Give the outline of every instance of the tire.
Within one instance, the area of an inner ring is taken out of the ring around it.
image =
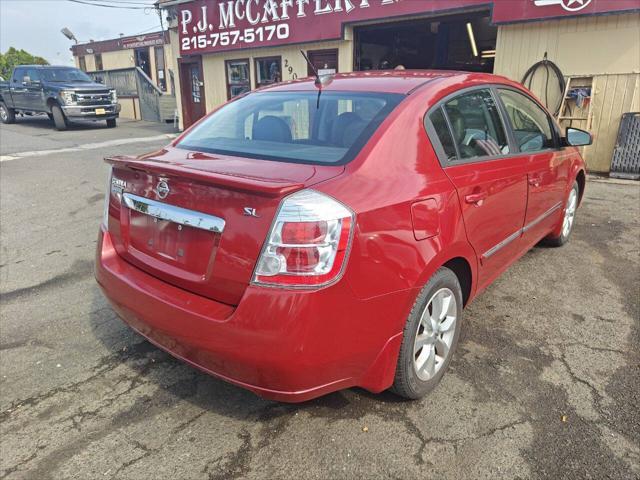
[[[63,131],[67,129],[67,121],[63,111],[59,105],[53,105],[51,109],[51,114],[52,114],[55,127],[58,131]]]
[[[0,121],[5,124],[11,124],[15,123],[15,110],[6,106],[5,102],[0,102]]]
[[[564,209],[562,220],[561,234],[557,237],[551,236],[547,237],[542,241],[545,245],[553,247],[560,247],[567,243],[572,232],[575,221],[575,215],[579,199],[580,192],[578,183],[575,181],[569,193]]]
[[[107,128],[114,128],[117,126],[117,122],[115,118],[111,119],[107,119],[106,122]]]
[[[398,395],[410,399],[419,399],[434,389],[440,381],[448,367],[457,346],[462,321],[463,303],[462,292],[458,278],[449,268],[441,267],[433,276],[421,291],[416,300],[405,325],[392,391]],[[443,308],[432,322],[432,315],[439,305],[445,305],[449,308]],[[419,335],[424,346],[415,347]],[[438,327],[434,333],[433,324]]]

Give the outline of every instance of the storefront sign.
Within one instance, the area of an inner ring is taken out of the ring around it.
[[[178,7],[178,27],[180,38],[180,50],[182,55],[238,49],[340,39],[342,35],[344,25],[360,21],[429,13],[453,12],[481,8],[492,9],[494,23],[517,22],[575,15],[605,13],[638,9],[638,0],[220,0],[196,0]]]
[[[636,0],[494,0],[493,21],[498,24],[503,23],[511,23],[552,18],[563,18],[581,15],[593,15],[629,11],[640,10],[640,2]]]
[[[591,0],[534,0],[534,4],[539,7],[554,5],[559,5],[563,8],[568,11],[578,11],[583,9],[587,7],[591,2]]]
[[[163,33],[154,33],[156,34],[145,35],[127,38],[122,40],[121,45],[123,49],[128,49],[145,47],[157,45],[162,45],[166,42]]]
[[[141,48],[159,45],[163,45],[169,41],[167,32],[155,32],[144,35],[120,38],[102,41],[91,42],[87,44],[80,44],[72,46],[73,53],[77,56],[129,49]]]

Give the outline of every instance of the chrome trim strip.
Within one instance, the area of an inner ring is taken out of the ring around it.
[[[111,104],[94,105],[76,104],[70,105],[66,105],[62,107],[64,110],[69,109],[97,109],[101,108],[106,109],[112,109],[116,108],[116,104],[110,103]]]
[[[183,225],[218,233],[222,233],[225,226],[225,220],[218,217],[178,207],[128,193],[123,193],[124,202],[127,207],[138,212],[160,219]]]
[[[282,243],[274,242],[269,245],[276,247],[289,248],[306,248],[317,247],[321,248],[336,245],[334,244],[338,242],[327,242],[312,244],[294,244]]]
[[[513,241],[519,236],[525,233],[532,228],[541,222],[552,214],[557,210],[562,207],[562,202],[559,202],[552,207],[534,220],[522,228],[515,232],[487,251],[483,254],[481,258],[486,259],[490,257]]]
[[[557,210],[562,207],[562,202],[558,202],[558,203],[534,220],[528,224],[522,229],[524,234],[525,233],[532,228],[544,220],[552,214]]]
[[[519,229],[519,230],[515,232],[506,238],[484,253],[482,256],[483,259],[487,259],[516,239],[523,233],[523,229]]]

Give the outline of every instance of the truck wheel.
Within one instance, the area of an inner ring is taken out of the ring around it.
[[[53,105],[51,111],[52,109],[52,114],[55,127],[58,131],[63,131],[67,129],[67,122],[64,114],[60,106],[56,105]]]
[[[9,124],[15,123],[15,111],[7,106],[4,102],[0,102],[0,120],[2,123]]]
[[[106,120],[107,128],[114,128],[117,126],[117,122],[115,118],[111,119],[108,119]]]

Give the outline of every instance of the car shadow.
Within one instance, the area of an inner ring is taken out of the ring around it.
[[[15,125],[26,125],[30,127],[55,131],[53,121],[49,119],[47,115],[43,114],[39,115],[17,115]],[[68,121],[67,131],[82,130],[91,130],[106,129],[106,121],[100,120],[96,121]]]
[[[383,404],[389,416],[404,416],[408,408],[416,403],[397,396],[388,391],[374,394],[359,388],[353,388],[332,393],[303,403],[291,404],[266,400],[246,390],[216,378],[184,363],[152,344],[125,324],[109,306],[97,285],[93,294],[93,311],[103,311],[103,315],[91,316],[91,326],[93,334],[109,352],[95,368],[105,372],[125,364],[134,371],[139,383],[150,383],[157,387],[157,395],[162,397],[161,403],[168,408],[174,407],[184,400],[203,410],[243,420],[252,419],[259,422],[269,422],[288,417],[303,411],[314,417],[332,419],[360,419],[369,413],[379,411]]]

